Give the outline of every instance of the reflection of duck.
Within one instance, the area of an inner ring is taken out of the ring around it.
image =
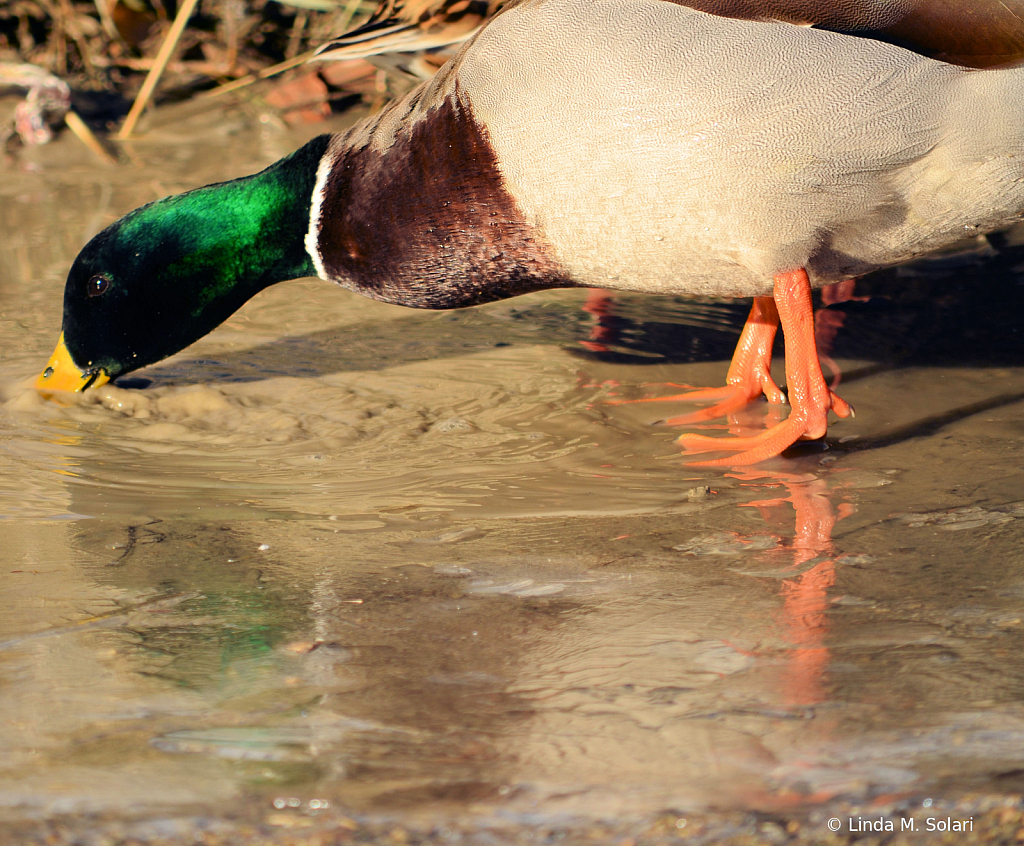
[[[773,338],[781,321],[786,340],[790,417],[755,437],[721,440],[686,434],[679,440],[692,450],[727,449],[741,453],[721,463],[751,463],[776,455],[798,439],[823,436],[829,409],[844,417],[851,409],[825,386],[815,347],[810,290],[908,259],[975,233],[1001,228],[1024,211],[1024,114],[1024,69],[966,71],[882,42],[788,25],[725,18],[654,0],[527,0],[495,17],[459,58],[430,82],[344,135],[319,138],[257,175],[159,201],[125,216],[87,244],[71,270],[65,293],[64,342],[38,385],[81,389],[169,356],[211,330],[258,291],[276,281],[314,273],[376,299],[429,309],[468,306],[548,287],[586,286],[699,296],[756,297],[723,390],[701,394],[727,401],[783,397],[769,373]],[[568,78],[586,78],[590,84],[566,86]]]

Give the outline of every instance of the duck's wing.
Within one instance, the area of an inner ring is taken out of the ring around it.
[[[666,0],[720,16],[753,20],[773,20],[825,29],[893,43],[938,60],[973,68],[1008,66],[1024,62],[1024,0]],[[363,58],[387,53],[432,50],[465,41],[503,4],[502,0],[384,0],[366,24],[325,44],[316,52],[316,59]]]
[[[967,67],[980,68],[1015,65],[1024,61],[1024,0],[669,0],[679,4],[721,16],[757,20],[776,20],[852,34],[893,43],[942,61]]]
[[[433,50],[465,41],[478,29],[499,4],[490,0],[415,0],[409,3],[399,0],[387,0],[374,13],[366,24],[326,43],[316,51],[315,58],[325,60],[364,58],[382,54],[399,52],[406,53]]]

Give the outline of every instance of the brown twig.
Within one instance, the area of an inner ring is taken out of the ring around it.
[[[219,62],[203,61],[169,61],[165,67],[165,71],[181,73],[201,74],[213,77],[239,76],[245,73],[226,61]],[[137,71],[151,71],[156,65],[156,60],[151,58],[118,57],[97,59],[95,64],[99,67],[119,67]]]
[[[64,116],[65,123],[74,135],[81,140],[97,157],[110,164],[116,164],[117,160],[103,146],[90,129],[73,110],[68,110]]]
[[[61,15],[67,20],[66,29],[67,33],[75,43],[78,49],[83,67],[89,79],[96,79],[96,69],[93,63],[91,52],[86,39],[76,18],[76,13],[69,0],[59,0]]]
[[[298,54],[304,32],[306,28],[309,17],[309,11],[300,7],[293,24],[288,43],[285,49],[285,58],[289,59],[293,58]]]
[[[238,61],[239,45],[239,20],[241,16],[241,7],[240,0],[222,0],[222,16],[221,20],[226,48],[225,62],[234,68]]]
[[[169,59],[181,36],[198,0],[183,0],[171,28],[163,42],[154,63],[116,139],[125,140],[130,137],[142,113],[149,101]]]
[[[348,27],[357,11],[358,11],[363,0],[349,0],[342,14],[342,18],[338,25],[339,34],[347,31]]]
[[[110,12],[110,5],[108,0],[94,0],[94,4],[101,21],[104,30],[108,36],[113,41],[121,41],[121,36],[114,22]]]
[[[294,58],[264,69],[255,75],[251,75],[238,79],[197,95],[197,99],[208,99],[232,92],[300,65],[309,60],[315,51],[310,51]]]

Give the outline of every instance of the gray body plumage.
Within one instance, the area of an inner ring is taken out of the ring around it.
[[[1024,69],[967,71],[885,43],[788,24],[727,19],[657,0],[527,0],[500,13],[432,80],[364,129],[336,141],[335,146],[367,145],[381,153],[444,102],[456,101],[473,116],[493,148],[504,185],[553,258],[578,285],[691,295],[748,296],[770,294],[773,273],[804,266],[817,286],[901,262],[1014,221],[1024,209]]]

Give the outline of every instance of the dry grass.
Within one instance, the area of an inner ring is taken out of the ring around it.
[[[33,63],[64,79],[77,90],[114,91],[133,101],[167,36],[180,4],[172,0],[5,0],[0,3],[0,61]],[[298,56],[366,17],[374,4],[368,0],[294,0],[288,3],[271,0],[200,0],[175,46],[159,89],[163,98],[179,98],[259,73]]]

